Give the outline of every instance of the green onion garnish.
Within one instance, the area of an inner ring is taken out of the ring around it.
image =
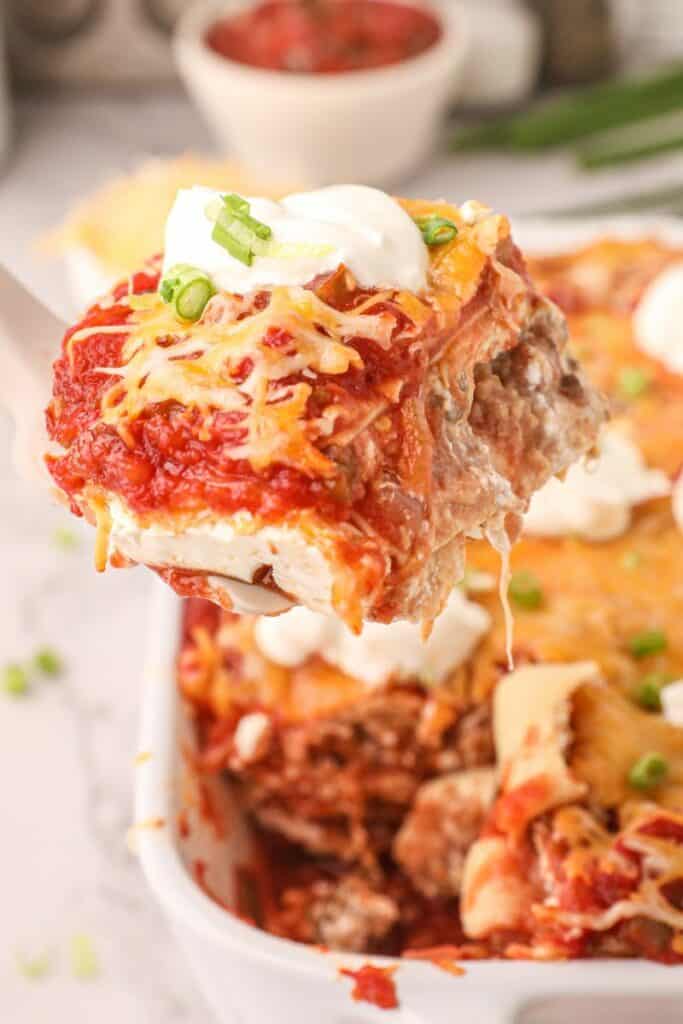
[[[426,245],[431,246],[436,246],[445,244],[453,240],[458,235],[458,229],[455,223],[448,219],[435,215],[416,218],[415,222],[421,232]]]
[[[178,316],[182,319],[189,321],[195,321],[200,318],[209,300],[215,293],[215,289],[209,277],[204,272],[197,268],[186,264],[179,264],[172,266],[160,284],[159,292],[164,302],[173,305]]]
[[[255,234],[235,219],[227,217],[222,212],[214,225],[212,233],[212,240],[223,247],[236,259],[248,266],[252,265],[254,253],[252,243],[256,238]]]
[[[4,666],[1,677],[2,683],[2,688],[7,695],[14,697],[24,696],[28,693],[29,687],[29,682],[27,673],[18,663],[10,663]]]
[[[78,547],[78,536],[71,530],[65,527],[55,529],[52,538],[54,545],[64,551],[68,551],[73,550]]]
[[[641,757],[632,767],[628,776],[630,785],[641,790],[648,790],[655,787],[664,781],[668,773],[669,766],[667,760],[660,754],[656,752],[650,752]]]
[[[519,571],[512,574],[509,587],[509,596],[515,605],[526,610],[536,610],[543,604],[543,595],[540,583],[535,575],[528,571]]]
[[[37,651],[33,660],[37,669],[45,675],[55,677],[61,674],[63,670],[63,663],[61,658],[53,649],[45,647]]]
[[[661,700],[661,691],[663,687],[673,681],[673,676],[665,672],[654,672],[644,675],[633,691],[634,700],[643,708],[652,711],[661,711],[662,707]]]
[[[642,555],[636,550],[625,552],[620,559],[620,564],[621,568],[628,571],[632,571],[638,568],[642,561]]]
[[[225,205],[230,212],[256,235],[263,240],[269,239],[272,235],[272,231],[270,227],[264,223],[250,216],[250,205],[247,200],[235,194],[229,194],[222,197]]]
[[[52,966],[50,954],[46,951],[36,956],[26,956],[20,953],[16,953],[16,961],[19,972],[28,980],[38,980],[46,976],[49,972]]]
[[[623,397],[631,399],[637,398],[644,394],[649,388],[651,381],[650,375],[643,369],[636,367],[624,367],[619,374],[618,384],[619,390]]]
[[[80,980],[91,980],[97,977],[99,973],[99,961],[91,939],[86,934],[77,934],[72,937],[70,945],[70,956],[73,975]]]
[[[645,630],[632,636],[628,643],[630,652],[635,658],[640,658],[659,653],[665,650],[667,646],[667,641],[666,634],[660,630],[654,629],[652,630]]]
[[[236,194],[227,194],[222,196],[222,206],[216,210],[213,203],[207,210],[207,215],[215,221],[211,239],[223,247],[235,258],[247,266],[251,265],[259,247],[259,241],[265,241],[271,238],[272,232],[270,227],[251,216],[249,202]]]

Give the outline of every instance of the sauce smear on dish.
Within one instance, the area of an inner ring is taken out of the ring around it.
[[[429,11],[385,0],[359,0],[291,2],[287,0],[268,0],[243,13],[217,21],[208,31],[206,40],[210,48],[220,55],[238,63],[264,69],[300,73],[333,73],[386,67],[412,58],[431,48],[441,37],[442,31],[438,20]]]
[[[381,1009],[393,1009],[399,1007],[395,983],[392,976],[396,969],[395,967],[385,968],[379,968],[367,963],[356,971],[344,968],[339,973],[355,980],[355,986],[351,994],[354,1000],[367,1002]]]

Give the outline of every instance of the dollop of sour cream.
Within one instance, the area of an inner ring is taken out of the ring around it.
[[[647,468],[639,450],[621,430],[614,426],[605,430],[601,436],[598,457],[592,463],[576,463],[569,469],[564,480],[550,479],[533,497],[523,525],[526,533],[542,536],[559,536],[567,534],[576,534],[590,541],[605,541],[621,536],[630,526],[632,507],[646,500],[667,495],[672,491],[668,476],[661,471]]]
[[[659,274],[646,289],[636,309],[633,320],[636,344],[646,354],[659,360],[671,372],[683,374],[683,261],[672,265]]]
[[[164,273],[177,264],[189,264],[205,272],[219,289],[242,295],[262,287],[304,285],[320,274],[333,271],[342,263],[348,267],[362,287],[375,288],[388,287],[418,292],[426,287],[429,258],[427,247],[417,226],[396,200],[380,190],[360,185],[342,185],[287,196],[280,201],[247,196],[252,217],[268,225],[273,233],[264,250],[248,267],[211,238],[214,225],[210,213],[221,200],[221,192],[199,186],[179,190],[166,222]]]
[[[446,607],[434,624],[430,637],[423,643],[420,625],[402,621],[390,624],[366,623],[359,637],[353,634],[336,618],[315,613],[303,607],[296,607],[280,616],[260,618],[255,625],[255,640],[262,654],[276,663],[291,668],[304,663],[310,656],[317,654],[330,664],[371,687],[402,678],[418,678],[427,684],[438,684],[452,671],[469,657],[490,626],[490,614],[481,606],[468,600],[460,588],[455,588]]]
[[[662,709],[665,719],[672,724],[683,728],[683,680],[670,683],[661,689],[661,697]]]

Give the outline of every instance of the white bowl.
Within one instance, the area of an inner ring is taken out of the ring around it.
[[[429,964],[347,954],[332,954],[273,937],[241,921],[208,897],[192,877],[191,865],[199,858],[206,864],[206,883],[229,906],[233,901],[233,868],[243,861],[246,847],[245,827],[232,803],[227,786],[217,778],[210,797],[230,825],[222,838],[197,811],[199,785],[186,752],[192,746],[192,732],[177,695],[175,667],[181,604],[168,588],[157,582],[154,609],[150,624],[150,647],[146,665],[142,728],[136,790],[137,846],[144,872],[194,970],[197,981],[221,1024],[270,1024],[277,1021],[294,1021],[298,1024],[436,1024],[501,1024],[509,1022],[568,1024],[581,1019],[609,1024],[673,1024],[679,1022],[683,985],[683,970],[639,961],[579,961],[564,963],[498,962],[467,963],[464,977],[455,977]],[[395,980],[401,1007],[388,1013],[352,999],[349,979],[339,977],[339,966],[356,968],[369,961],[381,966],[396,966]],[[191,836],[182,840],[177,828],[178,812],[184,807],[191,816]]]
[[[411,6],[427,6],[441,22],[444,31],[439,41],[421,55],[391,67],[326,75],[292,73],[251,68],[214,53],[203,40],[208,28],[226,9],[226,4],[201,2],[191,7],[178,22],[174,47],[180,70],[189,91],[221,144],[258,175],[296,181],[312,186],[341,182],[393,184],[420,165],[431,152],[464,63],[467,47],[466,23],[461,7],[453,0],[444,8],[431,7],[420,0],[405,0]],[[244,0],[235,0],[227,6],[229,12],[249,6]]]

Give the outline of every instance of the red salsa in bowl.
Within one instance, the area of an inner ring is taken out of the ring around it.
[[[334,73],[375,69],[397,64],[417,56],[434,46],[442,36],[441,23],[429,10],[389,0],[266,0],[240,13],[218,20],[208,30],[205,41],[214,52],[232,61],[257,68],[295,73]]]

